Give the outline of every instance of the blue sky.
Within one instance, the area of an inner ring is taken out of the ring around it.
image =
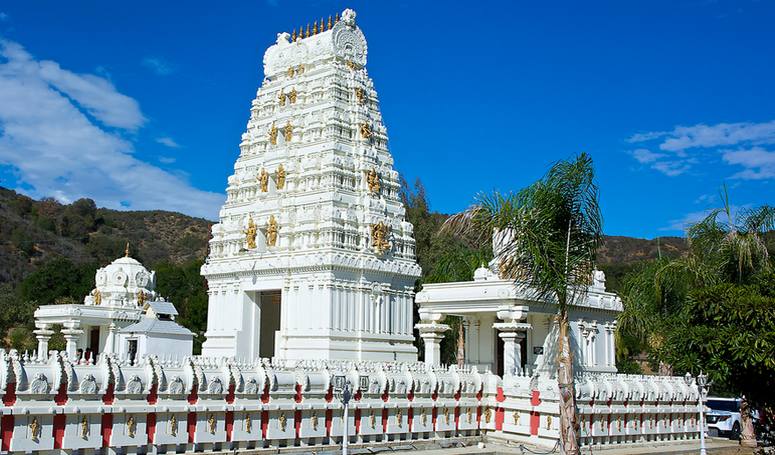
[[[647,237],[681,234],[683,226],[719,204],[718,189],[727,184],[733,204],[740,208],[774,202],[775,154],[775,2],[771,0],[558,2],[419,2],[254,0],[249,2],[2,2],[0,10],[0,183],[36,197],[53,196],[65,201],[91,196],[101,206],[134,209],[170,209],[215,219],[255,92],[262,79],[262,56],[277,34],[352,6],[369,43],[369,74],[375,80],[397,168],[409,182],[422,178],[433,209],[446,212],[462,211],[479,191],[515,191],[540,177],[553,162],[585,150],[595,158],[607,234]]]

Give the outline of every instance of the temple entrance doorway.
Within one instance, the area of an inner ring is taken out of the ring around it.
[[[275,344],[276,332],[280,330],[281,316],[281,290],[271,290],[258,292],[257,299],[259,303],[260,311],[259,346],[259,356],[262,358],[272,358],[275,354]]]

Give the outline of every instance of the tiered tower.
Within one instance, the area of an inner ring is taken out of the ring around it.
[[[209,258],[201,270],[209,285],[208,329],[202,355],[249,358],[274,356],[289,359],[416,360],[412,331],[413,286],[421,271],[416,262],[412,225],[404,219],[405,211],[400,198],[400,182],[387,146],[387,133],[380,114],[377,94],[366,70],[367,43],[355,20],[355,12],[348,9],[336,20],[321,21],[305,33],[282,33],[264,55],[264,80],[253,101],[247,131],[243,134],[234,174],[228,178],[227,199],[220,212],[220,222],[213,226]]]

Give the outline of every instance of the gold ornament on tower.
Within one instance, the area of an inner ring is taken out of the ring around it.
[[[216,430],[216,421],[214,415],[215,414],[210,414],[208,418],[208,425],[209,433],[211,434],[215,434]]]
[[[355,95],[357,100],[359,104],[363,104],[365,101],[365,91],[360,87],[356,87],[355,90]]]
[[[102,296],[100,291],[98,289],[94,289],[93,294],[93,301],[95,305],[100,305],[102,300]]]
[[[347,67],[352,70],[358,69],[357,68],[354,62],[350,60],[347,60],[346,63]]]
[[[370,126],[368,123],[361,123],[360,127],[360,131],[361,137],[365,139],[369,139],[372,135],[373,134]]]
[[[269,131],[269,140],[272,145],[276,145],[277,143],[278,130],[274,123],[273,123]]]
[[[81,435],[82,439],[88,439],[89,433],[89,425],[88,418],[84,415],[81,421]]]
[[[318,28],[317,23],[313,21],[313,32],[312,30],[313,35],[316,35],[318,32]]]
[[[295,104],[297,100],[297,94],[298,94],[295,88],[294,87],[288,95],[288,99],[291,104]]]
[[[367,174],[367,182],[368,188],[370,193],[374,194],[378,194],[381,189],[381,183],[379,175],[375,169],[370,169]]]
[[[292,41],[296,41],[297,37],[296,31],[295,27],[292,32],[291,39],[292,37]]]
[[[296,70],[297,75],[300,75],[304,73],[305,68],[303,64],[301,65],[299,65]]]
[[[284,189],[286,177],[286,172],[282,164],[280,164],[277,170],[276,175],[276,186],[278,190]]]
[[[551,429],[552,425],[552,416],[548,414],[546,422],[547,421],[546,429]]]
[[[274,215],[271,215],[267,224],[266,235],[267,246],[275,246],[277,241],[278,233],[278,225]]]
[[[30,431],[29,436],[30,434],[30,439],[37,442],[40,435],[41,430],[41,426],[36,417],[33,417],[32,422],[28,425]]]
[[[293,127],[289,121],[284,128],[284,138],[286,142],[290,142],[292,140],[293,128]]]
[[[280,106],[284,106],[286,101],[286,95],[282,89],[278,95],[278,101]]]
[[[169,429],[168,433],[173,437],[177,435],[178,428],[178,424],[175,413],[174,415],[173,413],[172,415],[169,422]]]
[[[287,75],[290,79],[291,78],[294,76],[294,71],[295,71],[293,67],[289,67],[287,71]]]
[[[269,176],[266,170],[262,168],[260,172],[258,177],[260,185],[261,192],[267,192],[268,190]]]
[[[305,36],[305,38],[308,38],[310,35],[310,26],[311,25],[307,24]]]
[[[251,433],[252,429],[252,422],[250,414],[246,412],[245,414],[243,426],[244,426],[244,431],[248,433]]]
[[[257,228],[252,218],[253,217],[249,217],[247,229],[243,231],[246,236],[246,240],[248,249],[252,249],[256,248],[256,244]]]
[[[390,243],[388,239],[390,230],[389,226],[383,222],[377,223],[379,224],[372,225],[371,230],[372,247],[377,254],[382,254],[390,249]]]
[[[137,302],[138,306],[143,306],[145,310],[145,304],[147,300],[147,297],[145,293],[141,290],[137,292]]]
[[[327,29],[330,30],[331,30],[332,26],[332,17],[330,14],[328,18]]]

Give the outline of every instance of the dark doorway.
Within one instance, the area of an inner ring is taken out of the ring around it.
[[[89,340],[89,349],[91,352],[91,356],[99,354],[100,327],[92,327],[90,331]]]
[[[504,342],[502,338],[498,336],[498,332],[496,329],[495,334],[496,341],[495,346],[496,346],[495,361],[495,373],[502,378],[504,373]]]
[[[280,330],[281,314],[281,291],[264,291],[259,294],[260,302],[260,327],[259,356],[262,358],[272,358],[275,354],[275,333]]]
[[[133,364],[137,354],[137,340],[128,340],[128,351],[130,363]]]

